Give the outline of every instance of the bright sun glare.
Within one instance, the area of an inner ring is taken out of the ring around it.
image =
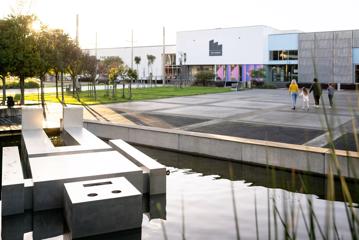
[[[34,21],[32,24],[31,28],[35,31],[38,32],[41,30],[41,25],[40,21]]]

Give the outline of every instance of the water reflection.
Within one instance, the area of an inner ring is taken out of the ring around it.
[[[228,179],[233,181],[240,180],[244,180],[254,186],[261,186],[271,188],[278,188],[287,190],[293,192],[299,192],[318,195],[317,196],[322,199],[326,199],[326,193],[328,185],[328,179],[321,175],[300,173],[286,170],[276,170],[262,166],[252,165],[236,162],[226,161],[210,158],[179,153],[175,152],[163,151],[157,149],[141,146],[135,146],[140,150],[144,152],[161,163],[167,166],[171,166],[178,169],[189,169],[183,173],[189,174],[192,172],[202,173],[204,175],[211,175],[218,179]],[[354,202],[359,202],[359,181],[349,180],[347,184]],[[334,190],[335,200],[340,201],[344,201],[343,197],[342,188],[339,179],[335,179]],[[305,190],[302,186],[305,185]]]
[[[2,219],[2,240],[31,240],[44,239],[61,240],[72,239],[71,234],[68,229],[63,212],[63,209],[54,209],[56,210],[41,211],[37,212],[27,211],[23,214],[4,217]],[[156,219],[166,219],[166,194],[160,194],[158,195],[145,195],[143,198],[143,211],[149,220]],[[141,228],[135,229],[83,238],[79,239],[94,240],[106,240],[119,239],[132,240],[141,239]]]

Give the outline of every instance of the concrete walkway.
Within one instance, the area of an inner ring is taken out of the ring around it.
[[[359,126],[356,120],[358,111],[358,94],[353,91],[341,91],[334,94],[335,109],[329,109],[328,100],[325,90],[322,97],[324,104],[318,109],[313,107],[314,99],[310,98],[311,107],[308,112],[301,109],[302,99],[298,98],[296,111],[291,110],[289,93],[284,89],[267,90],[257,89],[217,94],[212,94],[144,101],[101,105],[85,106],[84,118],[98,121],[176,129],[225,135],[298,144],[304,144],[312,146],[325,146],[328,142],[327,136],[328,126],[334,132],[334,140],[339,138],[345,133],[353,134],[353,123]],[[49,126],[56,126],[61,115],[61,104],[48,104],[47,108]]]
[[[287,90],[282,89],[272,90],[264,90],[255,89],[244,91],[225,93],[163,99],[138,102],[123,103],[93,106],[89,107],[85,118],[95,120],[167,128],[171,128],[249,138],[315,146],[327,146],[327,134],[328,127],[334,131],[334,137],[338,138],[346,132],[353,132],[352,124],[358,111],[358,95],[353,91],[346,91],[336,92],[334,109],[329,109],[326,92],[323,91],[324,109],[322,105],[318,110],[312,106],[308,112],[301,109],[301,98],[298,99],[297,110],[293,111],[290,106],[290,100]],[[315,101],[311,98],[311,105]]]

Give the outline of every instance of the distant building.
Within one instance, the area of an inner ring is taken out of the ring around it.
[[[162,63],[163,45],[158,45],[156,46],[139,46],[133,47],[133,58],[137,56],[141,58],[140,64],[137,66],[134,60],[132,58],[133,64],[133,68],[138,70],[138,74],[140,78],[145,79],[152,73],[153,77],[158,79],[162,79]],[[103,59],[110,56],[119,56],[124,62],[127,66],[131,66],[131,47],[119,47],[117,48],[98,48],[97,53],[98,59]],[[165,55],[166,62],[165,66],[167,78],[171,75],[178,75],[178,69],[176,69],[176,45],[165,45]],[[153,65],[149,66],[148,64],[147,55],[153,55],[156,57]],[[95,55],[95,49],[84,49],[91,55]]]
[[[212,71],[215,75],[215,81],[247,81],[252,79],[251,71],[264,68],[266,74],[265,80],[271,82],[289,82],[292,78],[304,83],[311,82],[315,75],[323,83],[332,82],[344,84],[352,84],[359,83],[359,30],[352,30],[306,33],[294,30],[290,31],[283,31],[267,26],[251,26],[247,27],[225,28],[177,32],[176,45],[166,46],[166,79],[182,77],[193,79],[197,72],[205,70]],[[154,76],[162,78],[162,46],[149,46],[147,47],[134,47],[134,56],[140,56],[142,60],[139,69],[140,77],[147,77],[152,70],[148,70],[146,54],[151,54],[157,56],[152,71]],[[127,65],[131,66],[131,48],[111,48],[107,49],[98,49],[98,57],[115,56],[120,56]],[[94,50],[90,49],[90,53],[94,54]]]

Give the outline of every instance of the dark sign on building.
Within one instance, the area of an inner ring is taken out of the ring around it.
[[[218,42],[214,42],[214,40],[210,40],[209,43],[209,56],[222,56],[222,44],[219,45]]]

